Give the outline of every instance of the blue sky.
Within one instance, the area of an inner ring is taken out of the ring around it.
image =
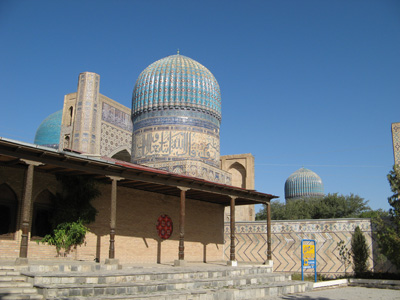
[[[36,129],[47,116],[62,108],[64,95],[76,91],[78,74],[87,70],[101,75],[100,92],[130,108],[134,84],[140,72],[153,62],[177,51],[203,64],[214,74],[220,85],[222,98],[221,155],[251,153],[255,156],[256,190],[277,195],[284,199],[284,183],[289,175],[303,166],[319,174],[325,184],[325,193],[356,194],[368,200],[371,207],[388,209],[387,198],[391,193],[386,177],[393,164],[391,123],[400,121],[400,1],[340,1],[120,1],[70,1],[18,1],[0,0],[0,89],[1,101],[0,136],[32,143]]]

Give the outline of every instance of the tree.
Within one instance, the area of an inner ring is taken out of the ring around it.
[[[84,243],[86,234],[90,230],[83,224],[88,224],[95,221],[97,211],[90,202],[101,194],[97,186],[97,182],[92,178],[88,176],[58,176],[57,180],[61,183],[62,193],[57,193],[54,199],[54,211],[52,221],[54,229],[52,233],[47,235],[37,243],[45,243],[56,246],[58,256],[62,255],[60,250],[64,249],[64,255],[68,253],[73,247],[75,248]]]
[[[347,267],[350,265],[351,261],[351,250],[348,249],[344,241],[342,240],[341,240],[337,243],[337,247],[339,254],[339,258],[343,265],[344,265],[345,271],[345,276],[347,273]]]
[[[82,221],[75,222],[69,222],[60,224],[54,229],[53,234],[46,235],[45,237],[37,242],[46,243],[55,246],[57,251],[58,256],[65,256],[70,251],[72,247],[76,248],[78,246],[84,243],[86,234],[90,230],[82,224]],[[65,253],[61,253],[61,249],[63,249]]]
[[[352,234],[351,245],[351,252],[353,260],[354,271],[356,276],[358,276],[368,271],[368,263],[369,253],[366,241],[366,239],[358,225],[355,229],[353,236]]]
[[[54,227],[62,223],[71,222],[75,222],[79,220],[84,224],[88,224],[95,221],[95,218],[97,214],[97,210],[92,206],[91,201],[96,198],[101,194],[98,188],[98,184],[92,177],[86,176],[67,176],[63,175],[61,176],[57,176],[57,180],[61,183],[62,188],[62,192],[56,194],[54,206],[55,206],[54,211],[53,220]]]
[[[389,211],[389,218],[387,219],[379,217],[374,220],[376,227],[377,240],[381,253],[387,257],[396,267],[400,271],[400,251],[399,253],[400,245],[400,197],[400,166],[394,166],[387,176],[391,189],[394,194],[387,199],[391,208]]]
[[[335,194],[329,194],[324,197],[306,198],[304,199],[292,200],[285,204],[280,202],[277,200],[271,202],[271,219],[276,220],[316,219],[342,218],[359,217],[364,213],[371,211],[367,201],[357,195],[351,194],[347,196]],[[256,220],[266,220],[266,212],[264,207],[256,216]]]

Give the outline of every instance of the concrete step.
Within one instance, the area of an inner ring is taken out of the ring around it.
[[[12,281],[8,282],[0,282],[0,292],[1,290],[1,289],[5,288],[22,287],[26,287],[31,288],[34,286],[31,283],[23,281]]]
[[[0,270],[0,276],[16,276],[21,275],[21,273],[17,271],[11,270]]]
[[[97,299],[102,300],[125,300],[129,299],[168,300],[212,300],[216,299],[220,300],[243,299],[263,299],[274,296],[285,294],[299,293],[309,290],[306,282],[284,282],[256,285],[250,285],[238,288],[236,287],[216,289],[174,290],[176,291],[159,291],[152,293],[128,295],[104,295],[98,294],[94,296],[73,296],[50,298],[56,300],[93,300]]]
[[[37,294],[37,290],[35,288],[31,287],[32,288],[26,287],[5,287],[0,289],[0,294],[22,294],[20,295],[27,294]]]
[[[61,296],[86,296],[109,295],[127,295],[144,294],[158,292],[181,290],[216,289],[220,289],[226,287],[242,287],[252,285],[272,284],[276,282],[284,282],[290,280],[290,276],[278,274],[260,274],[256,275],[248,275],[236,277],[227,277],[196,279],[169,279],[160,281],[152,280],[125,282],[116,283],[92,284],[87,283],[83,284],[78,284],[74,283],[68,284],[44,284],[34,285],[39,289],[39,293],[43,294],[47,298],[53,298]]]
[[[15,266],[13,265],[0,265],[0,270],[15,270]]]
[[[26,300],[30,299],[37,300],[42,300],[44,299],[42,295],[38,294],[37,289],[33,287],[32,283],[26,282],[27,277],[21,275],[19,271],[15,271],[13,266],[1,266],[0,271],[0,299],[5,300],[18,300],[22,299]]]
[[[257,267],[247,268],[225,268],[196,271],[191,270],[175,269],[161,270],[156,268],[152,270],[142,270],[132,269],[113,271],[104,271],[81,273],[56,273],[58,272],[48,273],[22,272],[23,275],[27,276],[34,285],[51,284],[83,284],[87,283],[92,284],[110,284],[124,282],[149,281],[158,280],[181,279],[200,279],[209,278],[232,277],[263,274],[271,274],[271,268],[263,267]]]
[[[11,282],[26,281],[27,278],[24,276],[20,275],[17,275],[13,276],[0,276],[0,282]]]
[[[1,294],[0,292],[0,299],[5,300],[42,300],[44,299],[42,295],[37,294],[27,295],[29,294],[17,295],[9,295]]]
[[[42,263],[33,263],[27,266],[12,266],[17,271],[25,272],[46,273],[51,272],[74,273],[90,272],[101,271],[108,271],[119,270],[123,266],[115,264],[104,264],[88,262],[83,263],[83,262],[72,261],[70,262],[50,263],[46,264]],[[0,272],[3,267],[6,269],[8,266],[0,266]]]

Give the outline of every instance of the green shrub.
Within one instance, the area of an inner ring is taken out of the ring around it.
[[[358,225],[355,229],[353,236],[352,234],[351,245],[351,250],[353,261],[354,271],[357,278],[359,274],[360,274],[364,273],[368,271],[368,263],[369,253],[365,237]]]
[[[65,254],[69,253],[72,248],[84,244],[86,233],[90,230],[85,226],[83,224],[81,220],[74,222],[70,222],[59,224],[54,230],[52,234],[47,235],[42,239],[37,242],[46,243],[55,246],[57,251],[58,256],[65,256]],[[61,253],[62,248],[65,252]]]

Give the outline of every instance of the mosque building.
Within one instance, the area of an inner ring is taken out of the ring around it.
[[[149,65],[139,76],[133,90],[131,109],[100,93],[100,75],[92,72],[79,73],[77,91],[64,96],[63,108],[47,117],[38,127],[33,145],[0,138],[0,205],[5,217],[0,223],[0,249],[5,257],[12,258],[18,253],[20,259],[50,257],[55,250],[49,246],[39,245],[33,242],[47,231],[43,227],[43,217],[51,215],[51,197],[61,191],[56,175],[90,175],[105,184],[100,186],[101,196],[92,203],[99,212],[95,222],[90,224],[90,232],[84,247],[80,248],[79,259],[103,260],[109,247],[109,260],[117,256],[123,262],[153,262],[170,261],[177,257],[174,249],[179,247],[179,262],[184,261],[184,248],[188,259],[195,261],[218,260],[223,258],[224,246],[223,223],[229,220],[231,225],[231,240],[235,239],[234,221],[255,221],[254,204],[268,204],[275,196],[254,191],[254,158],[250,153],[220,156],[221,93],[217,80],[207,68],[192,59],[178,53],[159,60]],[[231,261],[235,261],[234,243],[231,243]],[[271,243],[268,242],[268,259],[271,259]],[[168,228],[159,228],[159,223],[168,224]],[[179,229],[173,230],[173,223],[179,224]],[[185,242],[185,225],[189,234]]]
[[[212,73],[205,67],[196,61],[179,53],[159,60],[149,65],[138,77],[133,92],[131,109],[100,93],[100,77],[97,73],[85,72],[79,75],[77,92],[65,95],[63,110],[52,114],[44,120],[37,130],[34,143],[55,148],[59,150],[68,149],[96,157],[109,157],[155,168],[178,174],[191,176],[215,182],[254,190],[254,157],[250,154],[220,156],[221,95],[219,85]],[[255,221],[255,205],[239,207],[236,211],[236,221]],[[229,213],[227,209],[225,219],[229,221]]]
[[[291,174],[288,178],[285,183],[285,196],[286,202],[293,200],[304,199],[312,197],[324,197],[324,189],[322,181],[320,177],[314,172],[303,167]]]

